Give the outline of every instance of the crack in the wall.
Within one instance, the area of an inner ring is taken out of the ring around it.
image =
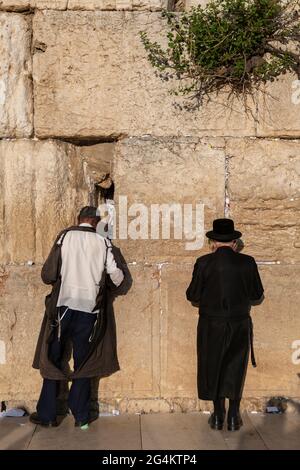
[[[229,161],[230,157],[226,154],[226,149],[225,151],[225,179],[224,198],[225,196],[224,205],[224,217],[226,218],[230,217],[230,204],[229,185],[230,172],[229,169]]]
[[[32,104],[32,132],[30,137],[34,138],[35,134],[35,89],[33,75],[33,14],[31,14],[30,21],[31,30],[30,45],[30,52],[31,68],[31,72],[29,77],[31,82],[31,88],[32,98],[31,96]]]
[[[248,140],[285,141],[289,141],[297,143],[300,143],[300,137],[293,137],[283,136],[279,137],[263,136],[255,136],[251,135],[247,136],[217,135],[195,136],[187,136],[185,137],[173,135],[157,136],[153,135],[149,136],[139,135],[131,135],[123,133],[120,133],[110,136],[105,135],[99,136],[69,137],[61,136],[57,135],[39,136],[34,133],[34,135],[27,137],[0,137],[0,141],[32,140],[37,141],[59,141],[71,144],[78,147],[85,146],[91,146],[103,143],[118,143],[125,139],[148,140],[156,141],[162,143],[169,143],[173,142],[182,144],[187,143],[192,144],[203,143],[208,137],[210,140],[223,138],[227,140]],[[210,147],[217,150],[220,149],[224,149],[225,145],[220,146],[218,145],[213,145]]]
[[[278,136],[260,136],[258,135],[253,138],[255,139],[261,140],[278,141],[290,141],[299,142],[300,140],[300,136],[295,135],[295,136],[282,135]]]
[[[259,106],[258,93],[256,94],[255,105],[255,116],[253,116],[254,120],[254,128],[255,136],[259,135],[258,134],[259,115]]]
[[[13,343],[14,332],[18,319],[17,314],[15,308],[13,308],[13,313],[14,317],[12,322],[10,326],[10,335],[9,342],[12,343]]]
[[[73,145],[77,147],[90,146],[101,144],[110,143],[116,143],[125,138],[124,134],[120,133],[121,134],[117,134],[110,136],[95,136],[73,137],[49,136],[44,138],[40,137],[37,137],[39,141],[56,140],[64,143]]]
[[[9,274],[6,270],[7,265],[0,265],[0,295],[2,296],[5,292],[5,286],[9,276]]]
[[[37,254],[37,212],[36,208],[37,196],[37,180],[36,173],[34,170],[32,177],[31,193],[32,209],[31,213],[32,225],[33,225],[32,229],[33,235],[33,254]]]
[[[158,274],[158,278],[159,300],[159,371],[158,384],[159,396],[161,396],[161,382],[162,378],[161,374],[162,366],[162,352],[163,350],[162,345],[163,341],[162,328],[163,316],[162,295],[162,269],[164,265],[164,263],[158,263],[157,266]]]
[[[37,53],[42,53],[46,52],[48,45],[44,43],[36,40],[33,45],[33,41],[32,44],[31,50],[32,54],[33,55]]]

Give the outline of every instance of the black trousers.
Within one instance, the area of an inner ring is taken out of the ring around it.
[[[54,339],[49,346],[49,359],[59,368],[61,368],[61,362],[66,344],[67,340],[71,340],[73,348],[74,370],[76,371],[86,357],[89,347],[89,340],[96,318],[95,314],[78,311],[61,307],[60,309],[61,325],[60,340],[58,337],[58,328]],[[88,419],[91,395],[91,378],[81,378],[79,379],[74,379],[69,392],[68,405],[76,421],[84,421]],[[37,411],[40,418],[44,421],[55,421],[57,413],[57,396],[59,392],[59,381],[44,379],[40,397],[37,406]]]
[[[239,400],[242,396],[247,369],[250,349],[250,343],[251,321],[250,317],[234,318],[209,318],[200,316],[198,325],[197,342],[198,364],[198,395],[200,399],[207,400],[216,400],[220,397],[224,397],[234,400]]]

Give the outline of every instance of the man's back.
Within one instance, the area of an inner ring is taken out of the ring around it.
[[[230,316],[248,315],[251,302],[260,299],[263,293],[263,288],[260,279],[255,261],[252,257],[240,253],[236,253],[231,247],[221,246],[214,253],[198,258],[194,270],[193,279],[187,291],[187,299],[200,305],[200,313],[211,315]]]
[[[70,230],[66,235],[63,241],[62,248],[62,262],[61,275],[62,281],[57,306],[67,306],[72,309],[91,313],[95,305],[100,282],[104,268],[106,253],[106,243],[110,246],[110,242],[95,232],[81,231],[74,231]],[[123,273],[117,266],[110,249],[108,249],[107,256],[107,271],[110,275],[113,282],[118,285],[123,281]]]

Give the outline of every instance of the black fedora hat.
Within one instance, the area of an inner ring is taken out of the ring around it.
[[[213,230],[206,233],[206,236],[211,239],[218,241],[223,241],[225,242],[234,240],[239,238],[242,236],[241,232],[234,229],[234,222],[230,219],[224,218],[222,219],[217,219],[213,221]]]

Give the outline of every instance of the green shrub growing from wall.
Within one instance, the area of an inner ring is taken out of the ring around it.
[[[164,48],[160,43],[151,41],[146,31],[140,31],[141,39],[147,52],[149,61],[163,80],[178,80],[177,87],[169,92],[177,95],[186,95],[185,107],[192,108],[201,106],[205,99],[209,99],[212,93],[228,90],[232,94],[245,97],[252,93],[264,83],[275,80],[278,76],[287,72],[293,72],[300,77],[300,64],[299,47],[300,29],[299,0],[212,0],[206,7],[197,6],[184,13],[177,13],[164,10],[161,14],[166,21],[166,36],[167,44]]]

